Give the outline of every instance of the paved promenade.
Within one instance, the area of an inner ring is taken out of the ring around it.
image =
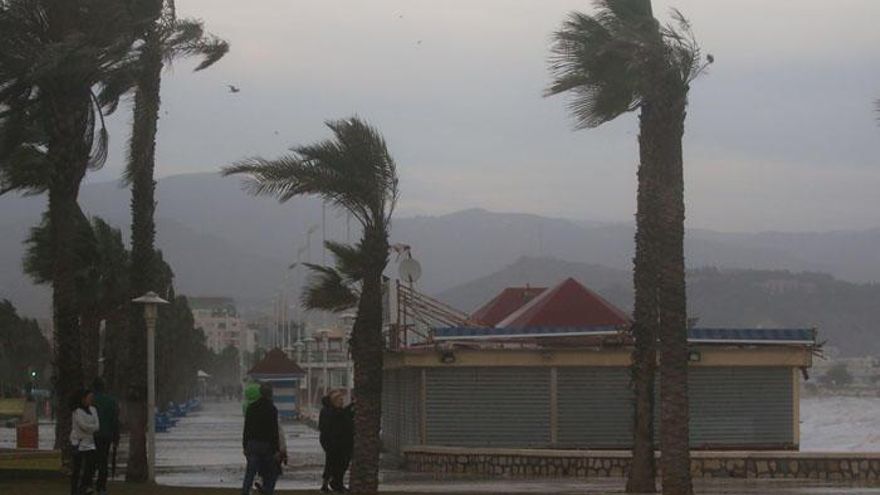
[[[157,475],[159,484],[175,486],[234,488],[240,487],[244,465],[240,438],[243,419],[239,404],[232,402],[208,402],[202,411],[181,419],[178,425],[169,432],[158,436],[157,445],[158,468]],[[384,491],[412,493],[437,493],[460,494],[486,493],[509,494],[591,494],[622,493],[623,481],[619,479],[564,480],[546,479],[533,481],[525,480],[486,480],[467,478],[437,479],[430,475],[408,473],[399,471],[386,471],[382,473]],[[730,480],[726,481],[699,481],[696,486],[699,494],[752,495],[764,494],[797,495],[880,495],[880,486],[815,484],[788,480]],[[290,463],[279,483],[281,490],[314,490],[319,486],[323,457],[316,432],[305,425],[296,423],[284,425],[290,453]],[[41,444],[48,441],[51,428],[45,427],[42,432]],[[120,450],[119,460],[124,462],[126,454]]]

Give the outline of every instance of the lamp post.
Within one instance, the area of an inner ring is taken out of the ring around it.
[[[147,329],[147,440],[147,458],[148,480],[151,484],[155,482],[155,461],[156,457],[155,442],[155,404],[156,400],[155,381],[155,331],[159,305],[169,303],[151,291],[138,298],[132,300],[133,303],[142,304],[144,308],[144,317]]]
[[[323,396],[326,396],[328,392],[328,362],[329,340],[329,332],[326,331],[322,333],[321,341],[323,366],[322,381],[322,390]]]
[[[310,336],[304,340],[306,353],[307,388],[307,400],[309,411],[311,411],[312,405],[312,373],[313,355],[312,346],[315,342],[314,338]]]

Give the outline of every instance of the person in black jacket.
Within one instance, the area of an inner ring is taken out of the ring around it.
[[[337,492],[344,492],[348,491],[344,484],[344,477],[350,463],[353,449],[354,437],[354,418],[353,403],[346,407],[344,403],[345,399],[343,391],[335,390],[329,394],[330,407],[322,409],[319,425],[321,442],[326,454],[326,470],[329,475],[330,488]]]
[[[321,446],[325,453],[325,459],[322,480],[321,492],[330,492],[329,484],[330,480],[331,461],[329,443],[329,436],[327,428],[328,417],[333,413],[333,407],[330,395],[323,397],[321,401],[322,407],[319,417],[318,427],[320,434],[319,438]]]
[[[260,389],[261,397],[247,408],[243,436],[243,444],[244,454],[247,460],[247,466],[242,489],[242,495],[249,495],[256,473],[259,472],[263,482],[263,493],[273,495],[278,473],[278,464],[281,454],[278,424],[278,412],[272,401],[272,388],[267,384],[261,384]]]

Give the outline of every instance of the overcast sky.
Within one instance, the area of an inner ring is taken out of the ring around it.
[[[550,35],[570,10],[592,10],[588,0],[176,0],[180,13],[205,19],[209,29],[231,42],[231,53],[214,68],[194,75],[187,63],[176,64],[164,78],[158,154],[158,175],[211,171],[246,155],[276,156],[290,146],[326,137],[323,120],[358,114],[383,130],[399,165],[402,193],[401,214],[439,214],[470,207],[533,213],[588,220],[628,221],[634,212],[637,121],[631,115],[595,130],[574,132],[563,98],[541,98],[549,79],[546,62]],[[688,15],[705,50],[717,58],[711,72],[693,84],[686,128],[685,165],[689,226],[733,231],[858,229],[880,227],[880,128],[872,101],[880,97],[880,0],[654,0],[656,14],[664,16],[673,5]],[[105,169],[92,175],[90,181],[119,178],[130,117],[124,108],[112,120],[114,154]],[[230,94],[225,84],[240,86],[241,93]]]

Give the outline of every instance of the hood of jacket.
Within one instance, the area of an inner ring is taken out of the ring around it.
[[[248,407],[249,406],[260,398],[260,385],[257,383],[250,383],[245,386],[244,393],[244,398],[243,411],[246,412]]]

